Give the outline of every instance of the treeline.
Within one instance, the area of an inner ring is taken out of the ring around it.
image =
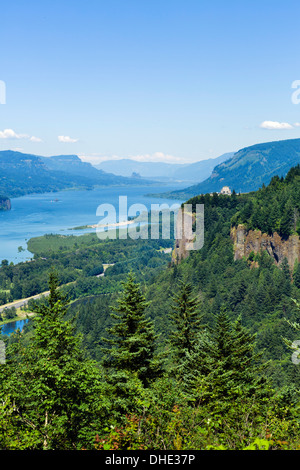
[[[294,322],[298,321],[298,311],[292,299],[300,299],[300,273],[299,262],[292,268],[285,259],[279,267],[265,250],[259,253],[254,258],[234,260],[234,251],[230,233],[233,218],[247,203],[248,195],[221,196],[215,195],[197,196],[189,201],[191,204],[203,203],[205,207],[204,212],[204,245],[201,250],[191,251],[188,258],[162,273],[147,289],[147,298],[152,301],[147,311],[157,326],[158,331],[166,330],[171,331],[171,326],[162,313],[168,311],[168,299],[176,292],[178,280],[188,280],[199,297],[205,321],[211,326],[222,305],[226,306],[229,317],[234,320],[240,317],[243,325],[256,335],[256,352],[263,352],[264,358],[270,362],[266,372],[277,389],[300,387],[299,372],[291,360],[291,356],[281,338],[290,334],[294,341],[299,339],[299,334],[291,330],[287,320]]]
[[[231,197],[219,195],[215,192],[211,197],[209,194],[196,196],[189,200],[195,207],[197,203],[202,204],[211,211],[211,208],[221,208],[223,212],[234,210],[231,220],[231,225],[236,226],[241,223],[249,230],[253,230],[258,229],[265,233],[271,234],[277,232],[283,239],[293,234],[300,234],[300,221],[299,217],[300,209],[300,164],[289,170],[285,177],[274,176],[266,187],[264,184],[258,191],[237,195],[234,190]]]
[[[270,256],[263,251],[252,258],[235,261],[230,232],[232,218],[247,202],[247,195],[229,197],[216,195],[212,196],[207,195],[195,198],[188,202],[205,204],[205,232],[203,249],[196,251],[191,251],[188,258],[178,264],[173,264],[168,267],[161,267],[148,272],[144,269],[140,270],[139,261],[134,265],[131,261],[125,264],[128,273],[132,268],[144,290],[146,298],[150,302],[145,311],[154,323],[156,331],[160,335],[159,348],[164,351],[167,336],[172,330],[172,325],[169,320],[170,300],[177,293],[179,281],[188,280],[199,299],[201,312],[206,323],[212,325],[222,305],[226,306],[230,319],[234,320],[240,317],[243,325],[256,335],[256,351],[264,351],[264,357],[270,361],[267,373],[276,389],[292,386],[297,388],[300,384],[298,370],[291,361],[290,354],[282,340],[283,336],[291,335],[294,340],[299,339],[296,332],[291,331],[286,319],[298,321],[298,312],[291,298],[300,300],[300,266],[297,262],[293,270],[285,260],[279,268]],[[85,298],[79,299],[70,306],[70,315],[76,315],[76,332],[83,334],[83,343],[90,356],[98,362],[102,359],[103,340],[106,336],[106,329],[110,324],[109,306],[121,288],[121,283],[127,274],[115,274],[111,277],[110,273],[118,269],[118,264],[108,269],[103,291],[97,291],[91,287]],[[64,292],[71,294],[73,288],[71,284]],[[110,282],[114,282],[115,290],[109,290]],[[101,294],[111,292],[111,296]]]
[[[285,178],[274,178],[269,186],[255,193],[227,196],[214,194],[195,197],[187,202],[204,204],[204,245],[201,250],[191,251],[188,258],[178,263],[167,263],[170,259],[161,250],[165,245],[149,240],[124,240],[97,244],[106,254],[105,260],[99,256],[102,263],[112,263],[103,278],[81,275],[72,283],[58,290],[56,280],[51,278],[51,297],[33,306],[39,315],[24,328],[24,333],[6,339],[8,361],[1,369],[0,443],[2,448],[45,449],[232,449],[299,449],[299,392],[300,380],[297,350],[289,348],[295,339],[299,341],[300,264],[290,267],[286,260],[278,267],[265,250],[249,258],[235,261],[230,231],[233,223],[247,223],[241,215],[251,201],[253,205],[248,220],[248,228],[264,203],[283,200],[289,194],[295,205],[300,186],[298,166]],[[78,259],[78,275],[87,259],[95,261],[97,250],[91,240],[82,244],[79,236],[77,248],[64,246],[46,252],[40,251],[35,262],[27,264],[34,268],[42,255],[56,260],[59,271],[63,271],[59,260],[69,256]],[[285,213],[282,205],[281,224]],[[73,244],[75,240],[69,240],[62,243]]]
[[[18,299],[27,298],[46,291],[48,287],[49,270],[53,267],[59,271],[61,285],[68,285],[68,293],[71,299],[93,294],[119,291],[119,280],[124,278],[131,267],[147,276],[168,262],[170,255],[163,252],[163,248],[172,246],[172,240],[123,240],[119,239],[113,240],[99,240],[94,232],[88,235],[65,237],[58,235],[46,235],[35,241],[30,242],[30,248],[34,250],[34,255],[32,261],[15,264],[9,264],[7,260],[2,260],[0,268],[0,306]],[[102,276],[105,264],[111,264],[106,273],[109,278],[104,280]]]
[[[264,186],[258,191],[248,196],[248,201],[241,210],[236,213],[232,220],[233,225],[243,224],[250,230],[258,229],[265,233],[271,234],[277,232],[282,238],[286,238],[293,234],[300,235],[300,220],[299,216],[300,206],[300,165],[289,170],[285,178],[274,176],[268,186]]]
[[[226,307],[222,306],[214,319],[214,327],[209,328],[199,310],[199,299],[188,282],[179,282],[176,296],[171,299],[169,320],[172,325],[172,333],[167,336],[167,348],[159,352],[159,339],[152,320],[146,313],[148,303],[141,287],[131,272],[110,312],[112,323],[108,328],[101,362],[97,363],[86,357],[71,322],[64,320],[68,303],[59,293],[57,280],[53,272],[50,277],[50,295],[47,305],[41,306],[34,320],[35,327],[28,341],[27,335],[16,334],[7,349],[7,360],[0,368],[0,449],[5,450],[183,450],[299,449],[299,425],[297,408],[294,397],[287,393],[276,393],[263,372],[266,365],[255,352],[255,336],[244,327],[239,319],[230,320]]]

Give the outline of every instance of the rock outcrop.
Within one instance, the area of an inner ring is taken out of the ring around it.
[[[176,238],[175,247],[172,253],[172,258],[173,262],[177,262],[188,257],[191,250],[197,250],[202,248],[204,241],[204,214],[200,207],[199,212],[195,213],[189,212],[185,208],[184,212],[181,207],[178,212],[176,223]]]
[[[231,229],[231,236],[234,246],[234,260],[241,259],[244,257],[248,258],[251,252],[258,253],[262,250],[266,250],[268,254],[274,258],[276,264],[279,266],[286,257],[290,268],[293,268],[296,260],[300,261],[300,239],[298,235],[292,235],[286,239],[282,239],[278,233],[275,233],[271,235],[265,234],[258,230],[247,230],[243,225],[239,225]]]
[[[189,254],[189,252],[187,248],[189,243],[192,241],[186,238],[183,223],[183,215],[182,209],[179,209],[177,218],[176,223],[176,233],[177,235],[174,249],[172,253],[172,261],[176,263],[177,263],[181,260],[187,258]]]

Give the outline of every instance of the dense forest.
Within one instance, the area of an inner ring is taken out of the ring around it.
[[[6,260],[2,260],[0,272],[0,306],[18,299],[27,298],[46,291],[48,287],[49,270],[54,266],[60,274],[60,284],[65,286],[70,298],[74,299],[91,294],[100,294],[119,291],[121,281],[133,266],[135,270],[143,272],[146,279],[156,270],[170,260],[170,254],[164,252],[173,245],[171,240],[120,240],[122,239],[100,241],[94,232],[80,236],[47,235],[29,241],[28,247],[34,254],[31,261],[16,264],[10,263]],[[105,268],[106,274],[110,275],[101,278]]]
[[[220,192],[225,182],[227,186],[233,188],[238,192],[247,193],[251,191],[256,191],[264,185],[268,185],[274,176],[285,177],[291,168],[299,164],[300,146],[300,139],[289,139],[256,144],[249,147],[242,148],[229,159],[215,166],[212,173],[206,180],[182,190],[173,191],[167,194],[170,197],[188,199],[197,195],[202,194],[216,192]]]
[[[179,262],[171,262],[171,255],[163,251],[175,244],[173,240],[96,240],[93,234],[77,237],[46,236],[32,241],[34,261],[14,266],[3,261],[0,271],[0,285],[7,298],[16,298],[32,292],[47,290],[49,281],[50,296],[28,306],[35,314],[22,333],[0,338],[6,342],[7,363],[0,365],[0,448],[5,449],[59,449],[134,450],[141,449],[184,450],[299,449],[299,393],[300,379],[297,352],[291,343],[299,339],[300,289],[298,266],[289,266],[285,260],[279,267],[265,251],[255,254],[255,266],[252,259],[235,260],[230,232],[232,225],[246,224],[247,228],[280,233],[283,238],[298,232],[298,216],[300,188],[300,167],[295,167],[283,178],[274,177],[268,186],[252,193],[223,196],[217,194],[198,196],[187,202],[204,204],[205,226],[204,246]]]
[[[279,233],[282,238],[286,238],[293,234],[300,234],[300,222],[299,218],[300,204],[300,164],[290,170],[285,178],[274,176],[268,186],[263,185],[261,189],[255,193],[249,194],[247,203],[238,211],[233,219],[233,224],[243,223],[249,229],[258,229],[265,233],[271,234],[275,232]]]

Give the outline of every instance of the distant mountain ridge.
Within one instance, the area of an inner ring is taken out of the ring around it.
[[[187,199],[196,195],[215,192],[220,192],[223,186],[227,186],[239,193],[254,191],[258,190],[263,184],[268,185],[272,177],[276,175],[284,177],[292,167],[300,163],[300,139],[285,140],[263,143],[244,148],[235,153],[230,159],[216,166],[209,178],[199,184],[190,186],[182,190],[176,191],[166,194],[167,197],[181,198],[183,197]]]
[[[235,152],[231,152],[222,155],[216,158],[212,158],[192,163],[183,164],[160,162],[141,162],[130,159],[107,160],[95,166],[95,168],[113,173],[118,175],[130,177],[133,173],[138,173],[141,177],[146,178],[154,179],[179,181],[196,182],[201,182],[210,176],[215,166],[220,163],[227,160],[233,156]]]
[[[66,155],[46,157],[7,150],[5,151],[0,151],[0,193],[4,194],[8,197],[17,197],[25,194],[47,192],[76,188],[81,189],[91,189],[96,186],[126,185],[139,184],[150,184],[152,182],[142,181],[138,178],[127,178],[107,173],[96,169],[89,163],[82,162],[78,156],[74,155]]]
[[[55,155],[57,156],[46,157],[38,156],[42,161],[50,170],[57,171],[65,172],[71,174],[84,176],[88,178],[99,178],[100,175],[104,176],[108,173],[97,169],[87,162],[83,162],[77,155]]]

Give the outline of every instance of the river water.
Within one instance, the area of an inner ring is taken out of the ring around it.
[[[184,188],[183,184],[169,185],[122,187],[116,187],[100,188],[88,191],[62,191],[54,193],[34,194],[12,199],[12,210],[7,212],[0,212],[0,262],[5,259],[15,264],[30,260],[33,256],[27,249],[27,242],[30,238],[50,234],[81,235],[96,229],[88,229],[74,230],[75,227],[97,224],[102,219],[96,214],[99,204],[110,204],[115,208],[118,219],[120,197],[126,197],[128,208],[135,204],[143,204],[149,211],[152,204],[166,204],[170,207],[174,204],[180,204],[184,201],[146,197],[147,193],[159,193]],[[2,334],[9,335],[18,328],[21,330],[28,320],[20,320],[6,324],[2,328]]]
[[[119,187],[100,188],[89,191],[63,191],[54,193],[34,194],[12,199],[12,210],[7,212],[0,212],[0,261],[4,259],[15,264],[22,261],[26,261],[32,258],[32,254],[27,249],[27,242],[30,238],[52,233],[79,235],[95,229],[83,230],[71,230],[75,227],[97,224],[101,219],[96,214],[98,206],[102,204],[112,204],[118,213],[120,195],[127,198],[128,208],[134,204],[143,204],[149,210],[152,204],[168,204],[171,208],[172,204],[184,202],[180,200],[168,200],[160,198],[151,198],[146,196],[147,193],[160,193],[182,188],[182,185],[149,186]]]
[[[25,320],[20,320],[8,323],[3,325],[1,329],[1,334],[8,335],[9,335],[14,332],[18,329],[22,330],[25,324],[30,320],[27,319],[23,319]]]

